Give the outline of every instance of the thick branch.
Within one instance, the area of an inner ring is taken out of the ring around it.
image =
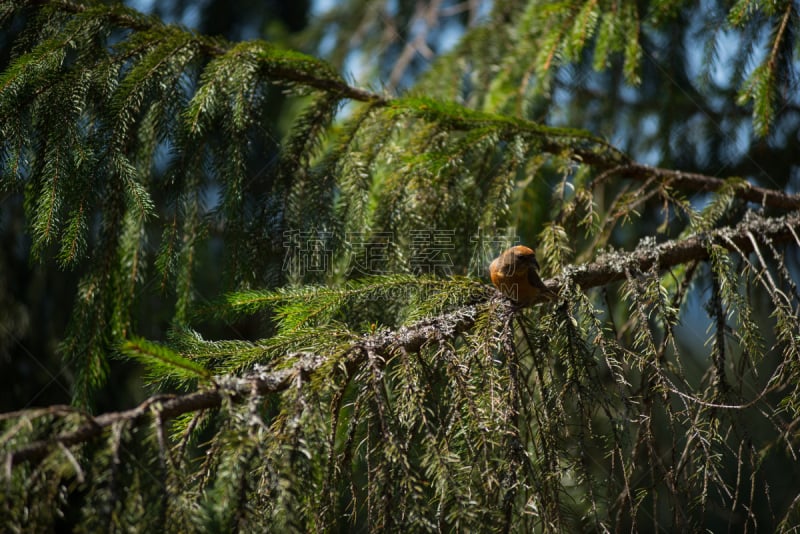
[[[61,433],[50,439],[37,441],[10,453],[6,459],[6,466],[10,468],[21,463],[41,460],[60,445],[69,447],[89,441],[102,435],[107,428],[117,423],[142,424],[156,413],[163,421],[185,413],[219,407],[226,396],[241,399],[254,395],[261,396],[283,391],[298,381],[303,381],[326,363],[325,358],[311,354],[294,354],[297,361],[291,368],[275,371],[256,371],[242,378],[234,377],[222,377],[214,388],[176,396],[158,396],[148,399],[135,408],[125,411],[108,413],[93,417],[74,430]],[[362,365],[370,355],[388,356],[401,349],[411,352],[418,351],[426,342],[454,338],[473,326],[476,313],[476,306],[468,306],[455,312],[431,319],[420,321],[408,327],[403,327],[395,331],[384,331],[366,338],[350,347],[346,353],[345,364],[348,373],[352,373]],[[62,407],[53,407],[53,414],[62,414]],[[39,409],[36,416],[40,416],[43,410]]]
[[[6,466],[13,466],[23,462],[42,460],[52,449],[60,444],[68,447],[89,441],[102,434],[105,429],[117,423],[125,422],[140,423],[154,410],[158,410],[164,418],[171,418],[184,413],[215,407],[220,405],[223,396],[219,390],[205,390],[181,396],[160,396],[149,398],[138,406],[127,411],[106,413],[90,419],[73,431],[64,432],[51,439],[36,441],[20,449],[9,454],[6,460]]]
[[[753,243],[749,238],[749,234],[774,243],[796,239],[800,231],[800,213],[794,212],[784,217],[766,218],[755,215],[751,215],[735,227],[725,227],[713,231],[663,243],[659,245],[643,244],[631,252],[622,252],[604,255],[593,263],[570,268],[562,275],[546,282],[547,286],[555,292],[568,279],[585,289],[603,285],[626,278],[626,269],[645,271],[655,267],[660,271],[692,261],[704,260],[709,257],[709,245],[715,244],[729,250],[737,249],[746,253],[753,250]]]

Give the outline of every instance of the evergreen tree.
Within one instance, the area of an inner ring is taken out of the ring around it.
[[[11,385],[0,418],[4,459],[2,523],[9,531],[444,531],[793,531],[800,527],[800,395],[798,152],[797,7],[791,0],[719,2],[642,1],[342,2],[303,26],[297,12],[267,31],[268,40],[204,34],[121,5],[79,0],[6,0],[0,7],[3,70],[0,76],[0,150],[3,256],[0,260],[0,346]],[[485,271],[492,257],[518,241],[536,247],[548,292],[523,309],[492,288]],[[19,339],[59,340],[52,381],[69,385],[72,403],[28,396],[23,381],[33,355]],[[120,376],[140,371],[144,385],[132,398],[119,391]],[[358,65],[358,82],[341,74]]]

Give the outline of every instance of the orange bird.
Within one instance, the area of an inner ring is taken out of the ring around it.
[[[529,247],[518,245],[506,250],[498,257],[491,262],[490,269],[490,276],[493,283],[504,295],[519,305],[526,306],[531,304],[540,293],[552,293],[543,283],[538,273],[539,266],[535,256],[535,251]]]

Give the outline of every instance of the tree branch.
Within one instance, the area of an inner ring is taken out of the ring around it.
[[[327,362],[325,358],[314,354],[300,353],[289,356],[298,360],[291,368],[274,371],[256,370],[244,377],[220,377],[212,389],[202,390],[182,395],[160,395],[149,398],[133,409],[119,412],[111,412],[94,417],[74,430],[61,433],[50,439],[36,441],[8,454],[5,463],[8,470],[21,463],[43,460],[54,448],[68,447],[89,441],[100,436],[108,427],[120,423],[141,424],[156,414],[162,421],[190,412],[219,407],[226,396],[242,399],[254,396],[262,396],[286,390],[293,384],[306,379]],[[472,305],[435,318],[423,320],[394,331],[379,332],[349,347],[344,355],[347,374],[353,374],[371,355],[389,356],[400,349],[415,353],[427,342],[435,340],[452,339],[473,326],[478,306]],[[53,407],[53,415],[63,413],[62,407]],[[35,409],[37,416],[48,409]],[[506,304],[505,313],[511,313],[512,308]],[[21,417],[25,412],[17,412]]]
[[[37,441],[10,453],[5,461],[8,468],[25,462],[41,460],[55,448],[80,444],[100,436],[108,426],[124,422],[139,424],[156,413],[163,421],[189,412],[218,407],[227,395],[238,399],[275,393],[288,389],[292,384],[303,381],[327,363],[325,358],[314,354],[301,353],[290,355],[298,361],[290,368],[274,371],[256,370],[244,377],[218,377],[214,388],[181,395],[152,397],[131,410],[109,413],[93,417],[73,431],[64,432],[50,439]],[[703,260],[709,258],[709,246],[714,243],[728,250],[745,253],[754,249],[748,235],[757,235],[770,242],[788,241],[800,234],[800,213],[796,212],[781,218],[766,218],[752,214],[738,225],[656,245],[646,242],[633,251],[608,254],[590,264],[569,268],[560,276],[545,282],[554,293],[568,280],[586,289],[625,279],[626,270],[646,271],[652,268],[663,270],[691,261]],[[350,376],[372,355],[391,356],[397,349],[416,353],[425,343],[454,338],[474,326],[479,305],[469,305],[458,310],[435,318],[423,320],[397,330],[380,332],[352,345],[343,355],[346,372]],[[507,301],[499,313],[511,313],[514,309]],[[52,413],[61,414],[64,408],[55,406]],[[538,301],[542,302],[553,298],[544,294]],[[36,409],[37,416],[41,416],[42,409]]]
[[[304,85],[331,93],[343,98],[366,103],[387,103],[386,99],[377,93],[361,89],[347,84],[344,80],[312,75],[297,69],[286,67],[272,66],[270,72],[275,78]],[[124,8],[131,13],[119,10],[113,11],[109,8],[108,18],[121,27],[136,31],[147,31],[159,26],[169,26],[157,19],[146,17],[137,17],[130,14],[136,11],[132,8]],[[211,57],[222,56],[231,49],[230,43],[217,39],[210,39],[195,35],[197,46]],[[69,0],[32,0],[28,3],[34,6],[54,5],[66,12],[76,14],[84,13],[89,7]]]
[[[726,180],[706,175],[656,167],[636,163],[632,163],[627,165],[616,167],[603,173],[603,177],[614,174],[634,179],[645,180],[653,176],[657,178],[663,183],[679,189],[701,192],[717,191],[727,184]],[[800,196],[788,194],[782,191],[763,188],[742,181],[740,186],[736,188],[734,194],[743,200],[774,208],[791,210],[800,209]]]
[[[109,413],[93,417],[73,431],[64,432],[50,439],[37,441],[10,453],[5,461],[8,468],[25,462],[41,460],[56,447],[76,445],[100,436],[108,426],[123,422],[138,424],[156,413],[163,421],[186,413],[220,406],[224,397],[246,398],[254,395],[261,396],[286,390],[294,383],[305,380],[326,363],[326,359],[315,354],[299,353],[290,356],[298,360],[291,368],[274,371],[256,370],[244,377],[219,377],[214,388],[181,395],[152,397],[131,410]],[[796,212],[780,218],[766,218],[752,214],[734,228],[729,227],[656,245],[644,241],[635,251],[608,254],[589,264],[569,268],[560,276],[545,282],[554,293],[568,280],[585,289],[625,279],[627,270],[645,271],[655,268],[661,271],[687,262],[708,259],[710,244],[716,244],[728,250],[746,253],[754,249],[749,235],[757,235],[766,241],[779,242],[795,239],[800,231],[800,213]],[[454,338],[471,328],[475,321],[478,305],[469,305],[458,310],[435,318],[423,320],[395,331],[382,331],[350,346],[343,356],[347,374],[351,375],[372,355],[390,356],[399,349],[415,353],[427,342]],[[511,313],[514,308],[507,304],[500,313]],[[61,414],[64,408],[55,406],[52,413]],[[552,296],[544,295],[537,302],[549,300]],[[37,416],[41,416],[42,409],[36,409]]]
[[[716,191],[726,184],[726,180],[706,175],[653,167],[634,162],[625,154],[602,139],[582,130],[572,130],[541,125],[530,121],[499,116],[494,120],[472,120],[467,117],[477,112],[464,108],[454,108],[445,113],[439,113],[439,118],[452,121],[454,128],[461,129],[483,128],[488,122],[499,129],[533,135],[540,139],[542,151],[556,155],[563,155],[568,148],[571,160],[579,163],[591,165],[604,172],[599,179],[616,174],[636,179],[645,179],[654,176],[676,188],[697,191]],[[269,70],[276,79],[299,84],[335,95],[340,98],[383,107],[396,107],[421,114],[421,110],[402,104],[409,99],[387,97],[371,91],[355,87],[338,78],[332,78],[281,65],[270,65]],[[743,183],[734,193],[737,197],[766,206],[783,209],[800,209],[800,195],[792,195]],[[161,23],[156,19],[134,16],[134,9],[109,10],[109,18],[121,26],[137,31],[146,31]],[[197,37],[197,45],[211,56],[220,56],[230,51],[230,44],[220,40]],[[30,0],[30,4],[36,6],[50,4],[70,13],[82,13],[87,10],[87,6],[68,0]]]
[[[710,245],[715,244],[732,251],[746,253],[753,250],[753,244],[749,238],[750,234],[760,236],[763,240],[775,243],[795,239],[800,230],[800,213],[794,212],[783,217],[767,218],[751,214],[735,227],[725,227],[706,233],[669,241],[656,245],[644,241],[635,251],[606,254],[593,263],[569,268],[559,277],[546,281],[546,285],[555,292],[569,279],[583,289],[600,286],[626,278],[625,270],[633,268],[640,271],[646,271],[654,267],[660,271],[688,262],[708,259]],[[543,297],[540,301],[547,300]]]
[[[158,395],[129,410],[90,416],[74,430],[60,433],[49,439],[36,441],[7,454],[6,464],[9,469],[21,463],[41,460],[57,448],[74,446],[101,436],[107,428],[120,423],[140,424],[155,415],[164,420],[186,413],[218,407],[226,397],[242,398],[278,393],[307,378],[328,362],[324,357],[311,354],[292,354],[287,357],[297,361],[291,368],[274,371],[257,370],[243,377],[221,377],[213,387],[181,395]],[[716,244],[728,250],[745,253],[752,251],[754,245],[748,236],[756,235],[769,242],[796,241],[800,226],[800,214],[794,212],[784,217],[767,219],[753,214],[737,225],[656,245],[647,241],[633,251],[608,254],[589,264],[567,268],[563,274],[545,283],[555,292],[568,281],[586,289],[625,279],[626,270],[664,270],[688,262],[708,259],[710,244]],[[343,355],[346,372],[351,375],[372,355],[388,356],[399,350],[415,352],[428,342],[453,339],[473,326],[480,304],[467,306],[457,311],[392,331],[380,332],[351,345]],[[590,145],[584,149],[579,146],[571,148],[573,160],[597,166],[605,175],[618,174],[636,179],[655,176],[672,186],[697,191],[714,191],[727,184],[726,180],[704,175],[651,167],[626,161],[627,156],[594,151],[595,147],[611,147],[602,140],[582,132],[574,137]],[[353,100],[387,106],[402,99],[389,99],[375,93],[350,86],[346,82],[280,67],[273,67],[278,78],[299,83]],[[735,190],[740,198],[766,206],[784,209],[800,209],[800,197],[746,184]],[[551,139],[571,136],[562,129],[543,127],[529,121],[498,121],[497,127],[504,126],[511,131],[525,131],[543,138],[542,150],[560,155],[570,142],[556,142]],[[120,24],[138,30],[149,29],[147,21],[122,14],[117,15]],[[53,3],[68,11],[81,12],[87,7],[67,1],[49,2],[34,0],[31,4]],[[227,48],[203,39],[203,45],[208,54],[217,55],[227,52]],[[465,129],[486,126],[483,120],[472,121],[463,118],[455,125]],[[64,407],[52,407],[49,415],[64,415]],[[462,112],[456,108],[446,111],[454,117]],[[512,308],[507,304],[500,313],[511,313]],[[37,417],[49,409],[37,409]],[[31,417],[31,413],[22,412],[19,417]],[[550,297],[543,295],[539,300],[544,301]]]

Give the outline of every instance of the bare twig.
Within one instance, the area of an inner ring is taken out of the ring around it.
[[[436,26],[439,21],[439,12],[441,4],[441,0],[432,0],[426,7],[422,2],[418,2],[416,6],[415,13],[410,25],[419,24],[420,28],[416,33],[412,41],[407,42],[399,56],[390,74],[388,85],[389,90],[394,90],[398,85],[403,76],[415,55],[420,54],[429,61],[433,54],[427,44],[428,33]]]
[[[606,170],[601,176],[605,177],[615,175],[641,180],[645,180],[655,177],[665,184],[677,189],[701,192],[717,191],[729,183],[724,179],[701,174],[661,168],[636,163],[632,163]],[[800,209],[800,195],[791,195],[779,190],[768,189],[752,185],[746,182],[742,181],[739,187],[736,187],[734,193],[738,198],[764,206],[774,208],[791,210]]]

